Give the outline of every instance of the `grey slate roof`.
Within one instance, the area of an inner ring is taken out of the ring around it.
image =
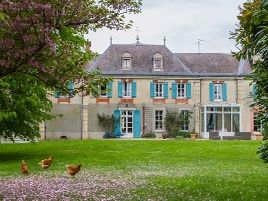
[[[249,63],[245,61],[238,62],[231,54],[213,53],[172,53],[165,45],[147,45],[139,43],[139,44],[111,44],[106,51],[90,64],[88,64],[87,69],[89,71],[99,68],[103,74],[110,75],[145,75],[174,76],[178,75],[201,76],[243,76],[248,74],[251,72]],[[153,54],[160,53],[163,57],[163,71],[153,71]],[[129,53],[132,58],[132,70],[122,70],[121,61],[123,53]]]

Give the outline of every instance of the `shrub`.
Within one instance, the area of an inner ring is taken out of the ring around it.
[[[183,136],[177,136],[176,135],[175,140],[179,140],[183,139]]]
[[[156,136],[154,132],[152,131],[148,131],[150,132],[144,132],[146,133],[142,134],[142,138],[155,138]]]
[[[182,136],[184,138],[190,138],[191,137],[189,132],[184,131],[180,131],[176,133],[176,138],[178,136]]]
[[[113,129],[114,129],[114,125],[115,119],[113,115],[99,114],[97,115],[98,119],[98,122],[101,127],[108,133],[112,133]]]
[[[104,139],[108,139],[115,138],[117,137],[112,133],[106,132],[103,136]]]
[[[258,149],[257,154],[259,154],[260,159],[261,159],[266,163],[268,163],[268,140],[264,141],[260,148]]]

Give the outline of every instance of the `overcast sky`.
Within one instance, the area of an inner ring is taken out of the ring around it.
[[[102,54],[110,43],[110,37],[112,36],[114,44],[130,44],[135,43],[137,34],[136,29],[139,29],[140,42],[146,44],[163,44],[163,39],[165,35],[167,39],[166,45],[173,53],[193,52],[197,52],[197,45],[196,43],[198,39],[207,40],[202,42],[200,52],[216,52],[229,53],[236,50],[234,40],[230,39],[230,34],[229,32],[234,30],[237,23],[237,18],[235,17],[239,14],[238,6],[247,0],[143,0],[142,13],[138,15],[130,16],[130,17],[134,22],[132,29],[127,31],[111,31],[107,29],[103,29],[96,32],[90,32],[88,37],[92,42],[92,50]]]

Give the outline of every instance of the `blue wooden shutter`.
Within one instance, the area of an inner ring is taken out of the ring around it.
[[[257,91],[257,87],[256,84],[253,84],[252,92],[253,96],[255,96]]]
[[[173,82],[172,85],[172,99],[177,99],[178,89],[178,84],[175,82]]]
[[[134,113],[134,124],[133,124],[134,126],[133,131],[134,129],[133,136],[135,138],[140,138],[141,128],[141,119],[140,110],[135,110]]]
[[[112,98],[112,92],[113,82],[108,82],[107,85],[107,96],[108,98]]]
[[[222,85],[222,93],[223,101],[227,101],[227,85],[228,84],[224,83]]]
[[[154,82],[150,82],[150,97],[153,98],[155,97],[155,83]]]
[[[122,98],[122,91],[123,89],[122,86],[123,88],[122,84],[123,85],[122,81],[118,81],[118,98]]]
[[[114,134],[116,137],[120,137],[121,135],[121,125],[120,118],[121,114],[120,110],[115,110],[113,115],[114,117],[114,122],[115,120],[114,125]]]
[[[209,101],[212,102],[214,101],[214,83],[209,83]]]
[[[136,90],[137,86],[136,88],[137,84],[136,81],[133,81],[131,87],[132,85],[132,90],[131,88],[132,92],[132,98],[136,98],[137,94],[137,88]]]
[[[74,89],[74,83],[72,81],[68,81],[67,83],[67,87],[69,91],[73,91]]]
[[[187,99],[191,99],[191,94],[192,90],[191,83],[189,82],[187,82],[186,87],[186,97]]]
[[[168,99],[168,82],[164,82],[164,99]]]
[[[60,91],[56,90],[54,93],[54,97],[57,98],[59,98],[61,94]]]

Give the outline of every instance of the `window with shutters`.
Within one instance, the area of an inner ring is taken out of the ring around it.
[[[214,84],[214,101],[222,101],[222,84]]]
[[[155,110],[155,119],[154,117],[155,121],[155,131],[163,131],[164,120],[163,116],[164,112],[163,110]]]
[[[186,98],[186,84],[184,83],[179,83],[177,87],[178,91],[177,94],[177,98]]]
[[[155,98],[163,98],[163,83],[155,83]]]
[[[122,91],[122,96],[125,98],[130,98],[131,96],[131,83],[127,82],[123,82]]]
[[[105,85],[101,85],[100,88],[100,97],[106,98],[107,96],[107,86]]]

